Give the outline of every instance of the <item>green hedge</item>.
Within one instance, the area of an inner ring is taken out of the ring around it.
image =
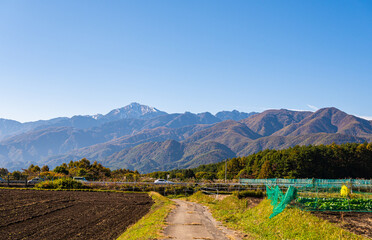
[[[52,181],[47,181],[41,182],[35,185],[36,188],[47,189],[82,189],[87,188],[84,184],[78,181],[76,181],[70,178],[62,178],[64,179],[60,179]]]
[[[264,192],[260,190],[244,190],[246,191],[234,192],[234,194],[235,196],[240,199],[249,197],[262,198],[264,197]]]

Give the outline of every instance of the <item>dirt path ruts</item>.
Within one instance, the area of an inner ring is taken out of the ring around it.
[[[173,200],[176,202],[177,206],[170,214],[167,219],[168,226],[164,230],[165,239],[174,240],[178,239],[187,240],[207,239],[226,240],[241,240],[237,233],[231,230],[226,228],[220,223],[216,221],[206,207],[196,203],[179,200]]]
[[[26,240],[45,239],[62,240],[67,239],[102,240],[106,239],[108,240],[115,239],[123,233],[127,227],[133,224],[148,212],[153,202],[151,198],[146,194],[139,194],[104,192],[55,191],[18,190],[10,189],[0,189],[0,240],[10,240],[19,239]]]

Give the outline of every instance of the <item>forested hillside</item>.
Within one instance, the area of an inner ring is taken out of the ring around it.
[[[372,144],[347,143],[339,145],[334,144],[328,145],[322,145],[296,146],[281,150],[266,150],[255,153],[248,156],[231,158],[227,160],[227,179],[250,178],[323,178],[327,179],[350,178],[372,178]],[[212,179],[217,178],[223,179],[225,176],[225,161],[214,164],[202,165],[196,168],[192,169],[193,174],[198,178]],[[186,170],[176,170],[168,172],[151,173],[156,177],[161,177],[161,174],[170,174],[173,176],[184,174]]]

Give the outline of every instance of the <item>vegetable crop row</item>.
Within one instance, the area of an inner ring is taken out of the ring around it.
[[[305,198],[299,197],[296,201],[306,209],[311,210],[355,210],[372,211],[372,199],[359,199],[337,198]]]

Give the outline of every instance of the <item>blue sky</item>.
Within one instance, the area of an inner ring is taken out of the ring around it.
[[[260,111],[280,108],[306,110],[334,106],[348,113],[360,116],[372,116],[371,102],[372,74],[372,1],[247,1],[196,0],[192,1],[143,1],[139,0],[127,1],[1,1],[0,3],[0,118],[5,118],[26,121],[81,114],[106,113],[112,109],[124,106],[132,102],[137,102],[169,112],[216,112],[221,110]]]

